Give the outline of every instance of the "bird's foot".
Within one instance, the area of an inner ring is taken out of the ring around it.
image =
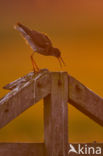
[[[34,69],[33,67],[34,74],[41,72],[40,71],[40,69]]]

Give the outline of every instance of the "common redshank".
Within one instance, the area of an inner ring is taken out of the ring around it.
[[[61,56],[61,53],[59,49],[54,47],[53,46],[51,41],[45,33],[37,32],[39,31],[32,30],[20,23],[17,23],[14,28],[20,32],[29,45],[33,50],[33,52],[31,56],[31,59],[33,67],[34,72],[39,72],[39,68],[34,60],[33,56],[34,54],[34,52],[36,52],[43,55],[48,56],[55,56],[58,60],[60,64],[61,67],[63,62],[64,66],[65,65],[63,60]]]

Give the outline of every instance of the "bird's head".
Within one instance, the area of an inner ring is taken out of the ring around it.
[[[62,67],[62,63],[64,66],[65,64],[61,56],[61,53],[59,49],[57,48],[53,48],[52,51],[53,56],[55,56],[57,58],[59,62],[61,67]]]

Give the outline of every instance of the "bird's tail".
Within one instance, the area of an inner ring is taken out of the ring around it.
[[[23,33],[23,30],[26,34],[30,35],[31,34],[31,30],[30,29],[19,22],[18,21],[14,27],[14,29],[18,30],[19,32]]]

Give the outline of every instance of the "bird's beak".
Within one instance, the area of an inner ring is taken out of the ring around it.
[[[62,63],[65,67],[65,64],[61,56],[57,58],[59,59],[58,60],[60,64],[60,67],[62,67]]]

